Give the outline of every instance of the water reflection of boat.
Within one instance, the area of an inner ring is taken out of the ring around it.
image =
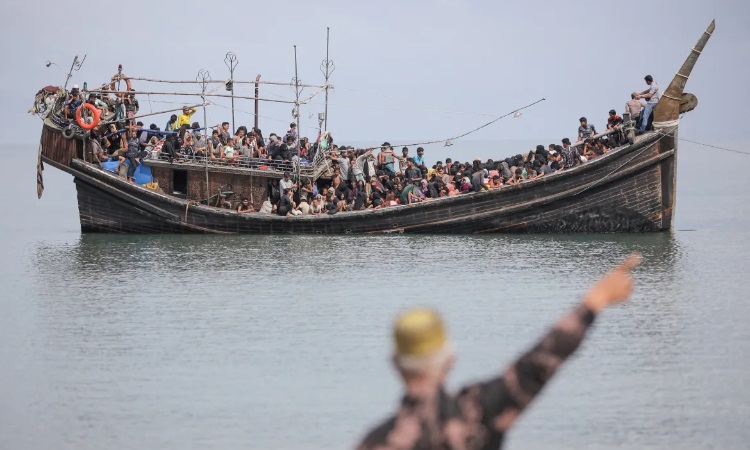
[[[673,222],[676,192],[676,159],[679,116],[695,107],[697,102],[694,96],[684,93],[685,84],[700,54],[715,28],[712,21],[654,108],[654,129],[636,137],[631,128],[626,128],[630,142],[591,161],[561,172],[501,189],[445,197],[414,204],[320,216],[280,216],[268,214],[238,214],[229,210],[201,204],[191,200],[206,198],[230,184],[237,191],[253,193],[257,207],[267,195],[268,180],[281,177],[281,172],[259,167],[230,167],[206,164],[170,164],[156,161],[148,163],[155,179],[171,193],[179,183],[186,196],[169,195],[132,184],[93,165],[85,147],[86,136],[49,113],[44,122],[40,146],[40,161],[73,175],[77,189],[81,227],[84,232],[260,234],[291,233],[331,234],[404,232],[427,233],[552,232],[634,232],[671,230]],[[314,179],[323,175],[323,165],[312,164],[304,169],[298,167],[298,175]],[[36,103],[42,108],[50,105],[43,100]]]

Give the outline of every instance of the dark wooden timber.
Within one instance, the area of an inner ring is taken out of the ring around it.
[[[128,182],[123,178],[85,161],[82,140],[64,139],[59,128],[47,120],[42,130],[41,157],[44,162],[73,175],[77,190],[81,228],[84,232],[155,233],[276,234],[280,233],[319,234],[380,233],[497,233],[624,232],[666,231],[672,229],[676,192],[677,120],[686,79],[714,29],[713,21],[655,107],[655,130],[636,138],[634,142],[574,168],[505,188],[431,200],[411,205],[319,216],[301,216],[285,217],[261,213],[239,214],[234,211],[198,204],[194,200],[207,197],[231,185],[234,191],[252,198],[256,208],[266,199],[268,181],[280,175],[233,168],[209,167],[210,181],[206,182],[204,165],[152,163],[153,176],[164,192],[157,192]],[[180,174],[181,195],[169,195],[177,188],[176,173]]]

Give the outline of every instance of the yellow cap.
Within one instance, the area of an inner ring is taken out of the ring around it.
[[[447,339],[444,324],[438,313],[431,309],[413,309],[399,315],[394,324],[394,335],[397,354],[403,356],[424,356],[432,354],[445,346]]]

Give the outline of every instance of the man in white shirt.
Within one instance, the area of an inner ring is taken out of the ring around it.
[[[297,186],[290,178],[290,173],[288,172],[284,172],[283,178],[279,181],[279,186],[282,192],[288,189],[292,190],[296,190]]]
[[[641,114],[641,125],[639,129],[640,132],[645,132],[647,128],[650,117],[654,108],[658,102],[660,97],[659,88],[658,84],[654,81],[651,75],[647,75],[644,79],[649,87],[650,88],[639,93],[639,98],[647,100],[647,102]]]

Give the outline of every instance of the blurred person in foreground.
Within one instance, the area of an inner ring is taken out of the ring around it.
[[[396,320],[394,326],[395,350],[393,362],[404,384],[405,394],[395,415],[369,432],[358,449],[452,449],[499,449],[502,445],[504,436],[561,365],[579,346],[597,314],[605,308],[624,301],[630,296],[634,285],[629,272],[640,263],[640,255],[632,254],[619,266],[608,273],[592,287],[573,311],[563,316],[539,342],[515,361],[500,376],[466,386],[455,397],[446,393],[443,384],[455,360],[455,354],[446,334],[441,317],[432,309],[416,309],[404,312]]]

